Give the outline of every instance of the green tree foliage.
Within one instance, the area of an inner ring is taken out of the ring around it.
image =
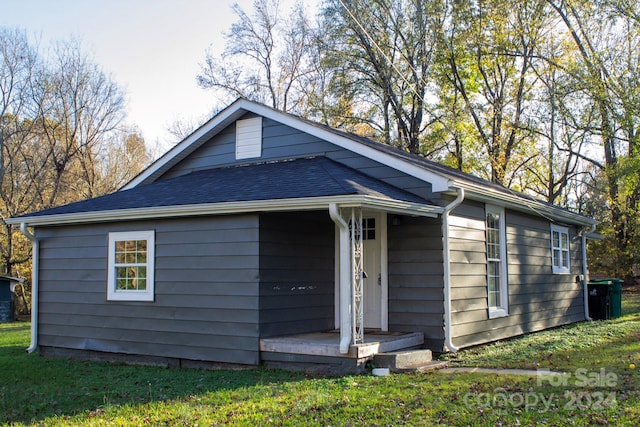
[[[640,249],[638,216],[640,189],[638,181],[640,85],[640,9],[638,0],[473,0],[464,2],[452,0],[323,0],[315,29],[307,18],[298,44],[286,44],[289,53],[305,58],[304,79],[286,87],[287,97],[306,107],[296,110],[297,114],[379,140],[484,177],[505,186],[601,219],[605,241],[593,245],[592,256],[601,273],[629,277],[638,274]],[[225,59],[240,55],[261,70],[259,78],[244,79],[240,73],[221,72],[208,54],[201,84],[226,88],[227,92],[267,102],[274,107],[286,110],[273,82],[288,80],[268,78],[287,68],[275,62],[273,52],[283,48],[286,38],[273,29],[286,22],[266,0],[255,1],[253,17],[234,6],[239,20],[232,28]]]
[[[53,44],[49,57],[45,57],[36,50],[22,31],[0,28],[0,153],[0,210],[2,214],[2,226],[0,230],[0,265],[2,273],[30,278],[30,244],[16,228],[6,223],[4,219],[113,191],[137,174],[150,160],[141,138],[132,132],[124,133],[119,127],[124,117],[124,94],[111,78],[101,70],[83,53],[79,42],[72,40]],[[27,306],[29,291],[28,286],[23,291],[19,303]]]
[[[435,56],[438,32],[444,23],[444,6],[442,1],[399,0],[395,1],[332,0],[326,2],[323,11],[323,33],[329,35],[325,43],[322,62],[333,71],[333,89],[339,92],[352,94],[350,110],[363,112],[367,124],[375,128],[383,141],[403,148],[412,153],[429,155],[436,151],[424,141],[424,130],[436,120],[433,110],[434,102],[428,97],[434,84]]]
[[[545,21],[541,1],[512,1],[495,0],[479,2],[451,2],[451,21],[456,23],[443,31],[443,59],[449,66],[445,76],[462,99],[470,120],[474,127],[474,136],[481,144],[489,166],[488,176],[492,181],[503,184],[535,155],[529,148],[533,145],[530,119],[526,114],[537,80],[533,73],[535,55],[542,38],[541,34]]]
[[[639,126],[639,60],[640,54],[638,10],[638,2],[610,0],[596,1],[566,1],[547,1],[570,34],[576,51],[577,65],[573,71],[576,83],[592,108],[592,119],[588,128],[591,136],[599,142],[603,153],[604,162],[592,162],[600,166],[601,176],[606,182],[607,201],[604,207],[609,213],[603,220],[605,239],[603,243],[594,245],[593,257],[602,267],[601,272],[615,274],[629,280],[638,274],[638,252],[640,248],[638,213],[640,197],[640,187],[637,176],[640,171],[637,166],[640,153]],[[606,260],[598,259],[606,254]]]

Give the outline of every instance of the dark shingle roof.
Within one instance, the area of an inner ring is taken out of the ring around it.
[[[449,179],[466,181],[490,187],[500,191],[507,192],[514,195],[516,192],[507,188],[502,185],[448,166],[433,160],[420,156],[390,145],[375,141],[366,137],[333,128],[327,125],[320,123],[298,116],[293,116],[297,119],[313,126],[372,148],[408,162],[412,164],[431,171]]]
[[[422,204],[433,204],[428,201],[408,192],[371,177],[324,157],[309,158],[211,169],[199,171],[95,198],[25,215],[31,217],[140,208],[217,203],[348,195],[363,195]]]
[[[569,210],[532,196],[509,188],[501,184],[473,175],[426,158],[416,154],[413,154],[390,145],[377,142],[365,137],[333,128],[327,125],[312,121],[301,117],[295,116],[299,120],[313,126],[369,147],[397,158],[424,169],[433,172],[446,178],[455,181],[474,185],[482,188],[489,189],[510,196],[514,196],[518,198],[522,201],[523,206],[531,202],[537,203],[559,211],[565,212],[577,215]]]

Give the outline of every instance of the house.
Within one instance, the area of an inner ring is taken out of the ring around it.
[[[44,355],[92,358],[109,358],[171,364],[225,363],[244,364],[344,363],[356,369],[376,353],[414,347],[444,352],[588,319],[586,291],[586,235],[596,227],[593,220],[411,154],[290,115],[240,98],[166,153],[117,193],[9,219],[33,242],[33,331],[30,351],[37,349]]]

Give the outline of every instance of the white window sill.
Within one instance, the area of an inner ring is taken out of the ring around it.
[[[506,317],[509,315],[507,310],[506,309],[498,308],[490,308],[489,311],[489,318],[491,319],[495,318]]]
[[[107,300],[110,301],[131,301],[154,302],[154,294],[147,291],[143,292],[137,291],[114,291],[109,293]]]

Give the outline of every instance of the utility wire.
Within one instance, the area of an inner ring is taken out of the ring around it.
[[[414,86],[397,67],[388,55],[384,51],[375,40],[345,3],[343,0],[339,0],[340,3],[349,16],[380,53],[398,75],[416,96],[424,103],[426,102],[423,96],[416,91]],[[417,76],[418,72],[413,65],[414,64],[408,63],[409,66]],[[423,78],[421,77],[422,82],[426,84]]]

